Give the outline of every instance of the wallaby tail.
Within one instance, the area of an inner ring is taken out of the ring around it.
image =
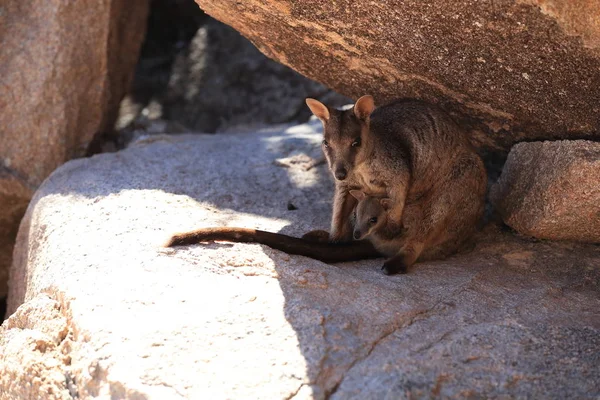
[[[359,260],[364,259],[377,258],[382,256],[373,246],[370,242],[364,240],[345,243],[327,243],[315,242],[282,234],[253,229],[241,228],[217,227],[201,229],[191,232],[174,235],[164,246],[169,247],[194,244],[209,241],[224,241],[254,243],[263,244],[275,249],[283,251],[289,254],[304,256],[330,263]]]

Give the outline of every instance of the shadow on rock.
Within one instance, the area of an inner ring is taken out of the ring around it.
[[[275,263],[284,297],[286,317],[297,333],[301,350],[307,362],[307,386],[315,397],[349,398],[354,397],[381,398],[499,396],[575,397],[597,392],[600,375],[593,366],[598,362],[600,319],[597,309],[600,293],[600,248],[595,246],[560,243],[539,243],[497,231],[493,225],[479,236],[475,250],[439,261],[422,263],[411,274],[388,277],[379,272],[381,260],[306,268],[302,262],[282,262],[279,254]]]

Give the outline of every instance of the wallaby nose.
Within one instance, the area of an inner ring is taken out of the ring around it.
[[[345,179],[347,176],[347,172],[344,168],[340,168],[335,171],[335,177],[336,179],[341,181]]]
[[[359,230],[355,230],[353,234],[355,240],[359,240],[361,237],[361,232]]]

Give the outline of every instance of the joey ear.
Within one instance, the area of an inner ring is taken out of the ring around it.
[[[306,98],[306,104],[310,109],[312,113],[324,123],[328,121],[330,117],[330,113],[328,108],[324,104],[319,101],[315,99],[310,98]]]
[[[350,190],[349,192],[351,196],[352,196],[359,201],[362,201],[366,196],[367,195],[363,192],[359,190]]]
[[[383,209],[387,211],[388,210],[391,208],[392,202],[390,198],[381,198],[380,200],[380,204],[383,208]]]
[[[361,120],[367,120],[375,108],[374,100],[371,95],[364,95],[357,100],[354,106],[354,113],[357,118]]]

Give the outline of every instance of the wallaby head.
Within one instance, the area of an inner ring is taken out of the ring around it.
[[[331,171],[337,180],[343,181],[353,169],[357,165],[364,161],[365,155],[364,147],[367,143],[367,137],[369,130],[369,118],[375,107],[373,97],[368,94],[358,99],[352,109],[342,111],[328,107],[315,99],[307,98],[306,102],[312,113],[322,121],[324,130],[322,146]]]
[[[353,237],[357,240],[364,239],[381,227],[385,225],[387,218],[387,211],[391,207],[391,202],[389,198],[383,198],[365,195],[365,193],[359,190],[351,190],[350,194],[359,201],[355,209],[355,220]]]

